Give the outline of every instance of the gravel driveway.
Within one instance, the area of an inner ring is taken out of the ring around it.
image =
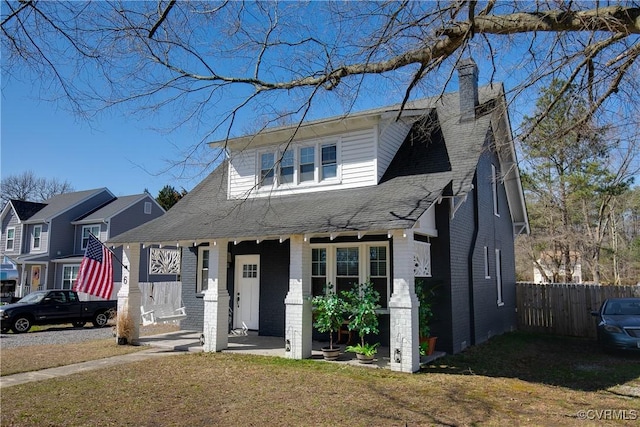
[[[0,335],[0,348],[4,349],[24,346],[57,344],[64,344],[92,340],[108,338],[114,337],[112,327],[97,328],[90,326],[86,326],[82,328],[74,328],[70,326],[57,326],[41,331],[33,331],[21,334],[8,333]]]
[[[113,338],[113,326],[109,324],[103,328],[96,328],[88,324],[82,328],[74,328],[70,325],[65,325],[53,326],[41,331],[31,331],[27,333],[19,334],[10,333],[0,334],[0,348],[4,349],[25,346],[57,344],[65,344],[100,339]],[[179,329],[177,325],[169,324],[157,325],[140,326],[140,336],[146,336],[159,334],[173,332]]]

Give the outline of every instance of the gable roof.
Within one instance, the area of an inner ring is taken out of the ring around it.
[[[20,221],[24,221],[28,219],[47,205],[43,203],[32,202],[12,199],[9,203],[12,207],[17,216]]]
[[[162,208],[149,194],[145,193],[141,194],[133,195],[119,197],[109,202],[105,205],[73,221],[72,224],[84,224],[100,222],[111,218],[138,202],[148,198],[155,203],[158,207]]]
[[[43,202],[46,206],[44,207],[29,218],[26,222],[31,223],[35,223],[48,221],[53,218],[77,205],[82,202],[102,192],[108,192],[112,197],[116,197],[106,188],[97,189],[66,193],[55,195]]]

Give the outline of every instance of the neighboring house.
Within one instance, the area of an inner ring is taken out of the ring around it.
[[[534,274],[534,283],[542,284],[547,283],[583,283],[581,267],[581,257],[579,253],[574,251],[570,251],[569,256],[569,269],[571,277],[567,280],[564,256],[559,252],[554,253],[549,251],[540,253],[540,257],[534,264],[533,270]]]
[[[18,296],[24,296],[30,291],[41,289],[70,289],[75,281],[90,232],[103,241],[158,217],[166,212],[148,193],[117,198],[106,188],[99,189],[59,194],[41,203],[10,200],[1,213],[2,237],[0,241],[0,256],[6,255],[16,263],[20,278],[16,292]],[[114,281],[120,281],[122,268],[116,268],[114,272]],[[121,249],[115,252],[116,257],[121,255]]]
[[[182,250],[182,296],[189,317],[181,322],[181,329],[203,331],[205,351],[220,351],[228,346],[228,315],[231,308],[233,328],[245,325],[263,335],[282,337],[286,356],[293,358],[310,358],[313,332],[310,296],[320,293],[327,282],[345,290],[353,283],[371,280],[382,297],[380,341],[391,349],[391,369],[413,373],[419,369],[418,334],[418,304],[414,286],[416,277],[425,277],[428,283],[437,285],[436,320],[432,329],[439,337],[437,348],[453,354],[516,327],[514,238],[529,229],[503,87],[496,84],[478,89],[476,64],[469,59],[460,65],[460,93],[408,103],[403,109],[394,106],[281,128],[210,144],[228,150],[228,159],[162,217],[110,240],[109,244],[124,245],[126,261],[131,263],[130,285],[119,294],[135,315],[139,294],[135,281],[140,248],[150,245],[178,245]]]

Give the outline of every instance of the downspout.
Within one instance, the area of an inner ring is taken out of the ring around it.
[[[468,285],[469,307],[469,316],[470,344],[471,346],[475,345],[476,338],[475,323],[474,289],[474,280],[473,261],[479,228],[478,198],[477,181],[477,171],[474,175],[473,184],[473,232],[468,255]]]

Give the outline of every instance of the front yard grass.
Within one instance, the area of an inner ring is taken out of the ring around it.
[[[386,370],[354,367],[308,360],[298,361],[269,357],[219,353],[182,354],[4,388],[0,396],[2,426],[63,426],[107,425],[130,426],[227,425],[339,425],[362,426],[475,425],[633,425],[640,416],[640,398],[633,395],[636,386],[640,388],[640,358],[603,354],[588,341],[518,333],[511,333],[470,349],[459,355],[446,357],[415,375],[397,373]],[[627,387],[627,392],[620,393],[620,387]]]

